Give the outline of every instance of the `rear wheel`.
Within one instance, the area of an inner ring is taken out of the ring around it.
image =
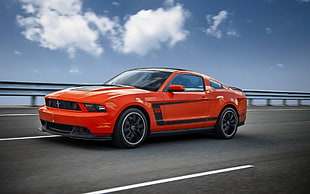
[[[236,112],[233,108],[229,107],[226,107],[221,113],[219,119],[217,123],[214,131],[213,134],[214,137],[222,139],[229,139],[233,138],[237,131],[238,125],[238,119],[239,119]]]
[[[129,108],[122,113],[117,121],[112,138],[113,143],[118,147],[123,148],[135,148],[142,144],[144,141],[147,135],[148,129],[148,124],[145,116],[143,112],[138,109],[134,108]]]

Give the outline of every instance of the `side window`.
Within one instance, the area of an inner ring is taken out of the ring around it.
[[[204,91],[204,85],[203,78],[199,76],[190,74],[178,74],[180,75],[176,75],[170,83],[170,85],[183,85],[185,88],[185,92],[195,92]]]
[[[222,84],[219,83],[213,80],[210,80],[210,85],[212,88],[219,89],[223,88]]]

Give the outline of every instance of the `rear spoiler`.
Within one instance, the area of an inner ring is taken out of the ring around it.
[[[228,87],[234,90],[237,90],[242,91],[242,89],[236,87],[232,87],[230,86]]]

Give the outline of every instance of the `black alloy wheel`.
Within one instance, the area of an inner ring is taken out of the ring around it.
[[[129,108],[122,113],[118,120],[112,137],[113,143],[117,146],[121,148],[133,148],[137,147],[143,143],[147,135],[148,131],[148,124],[145,116],[143,112],[138,109],[134,108]]]
[[[233,108],[229,107],[226,107],[221,113],[219,119],[217,123],[214,131],[213,134],[216,138],[226,139],[230,139],[233,138],[237,131],[238,125],[238,121],[239,119],[236,112]]]

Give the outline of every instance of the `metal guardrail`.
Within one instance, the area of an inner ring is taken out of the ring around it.
[[[49,93],[55,91],[63,89],[70,87],[82,86],[91,85],[99,85],[101,84],[85,83],[54,83],[34,82],[12,81],[0,81],[0,96],[31,96],[31,106],[36,106],[36,98],[40,96],[44,96]],[[303,105],[302,101],[310,100],[310,92],[290,91],[265,90],[243,89],[248,99],[248,105],[254,105],[254,100],[266,100],[266,105],[270,106],[272,101],[276,100],[281,101],[283,105],[287,105],[287,100],[292,100],[297,101],[297,105]]]
[[[253,101],[256,100],[266,100],[266,104],[267,106],[271,106],[272,105],[271,102],[273,100],[282,101],[282,105],[287,105],[287,101],[290,100],[292,100],[297,101],[297,105],[303,105],[302,102],[303,101],[310,100],[310,92],[292,91],[288,91],[268,90],[258,90],[246,89],[242,91],[244,91],[248,99],[248,103],[249,105],[253,105]]]

